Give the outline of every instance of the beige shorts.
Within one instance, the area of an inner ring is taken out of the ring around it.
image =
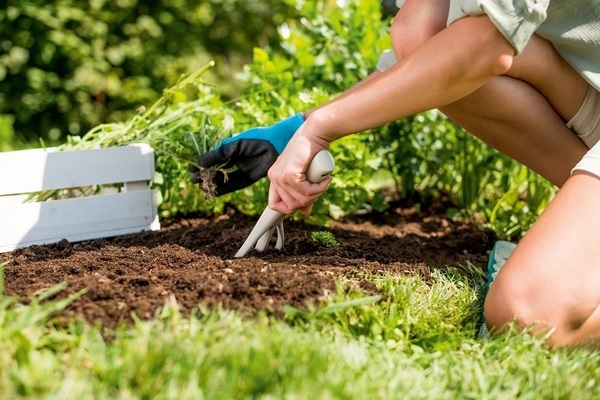
[[[567,122],[567,126],[577,134],[590,150],[586,154],[578,164],[573,168],[572,172],[577,171],[586,171],[600,177],[600,92],[591,86],[590,86],[586,97],[580,109],[571,120]]]

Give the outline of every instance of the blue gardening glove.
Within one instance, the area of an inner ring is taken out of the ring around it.
[[[200,168],[190,165],[189,170],[192,174],[191,181],[199,184],[205,190],[209,190],[218,196],[232,192],[246,187],[266,176],[268,171],[282,152],[293,135],[304,122],[303,114],[299,113],[291,117],[287,118],[267,127],[258,127],[250,129],[223,141],[213,150],[198,157],[198,164]],[[216,169],[210,178],[212,182],[206,183],[207,175],[204,171],[211,168]],[[235,171],[226,173],[222,171],[238,167]]]

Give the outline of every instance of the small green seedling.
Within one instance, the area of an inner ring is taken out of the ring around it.
[[[331,232],[325,231],[317,231],[312,233],[311,237],[314,242],[325,245],[327,247],[336,247],[340,245],[340,244],[335,238]]]

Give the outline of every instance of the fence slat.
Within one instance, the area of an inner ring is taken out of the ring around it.
[[[37,203],[30,203],[1,207],[0,212],[3,219],[0,223],[0,252],[12,251],[17,248],[38,244],[54,243],[64,238],[72,242],[98,238],[110,237],[147,230],[155,230],[159,228],[154,191],[146,190],[103,195]]]
[[[0,195],[7,195],[86,186],[138,181],[148,181],[154,178],[154,158],[153,149],[145,144],[137,144],[128,146],[100,149],[69,151],[55,151],[55,149],[38,149],[0,153]]]

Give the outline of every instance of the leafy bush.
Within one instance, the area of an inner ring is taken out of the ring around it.
[[[40,138],[51,145],[64,141],[67,135],[78,135],[101,123],[119,121],[129,118],[137,107],[157,100],[163,88],[173,84],[182,73],[190,73],[213,59],[219,61],[219,67],[211,71],[211,80],[220,83],[222,93],[235,94],[237,89],[229,84],[231,73],[250,60],[252,48],[256,46],[277,46],[276,25],[287,15],[289,7],[279,1],[193,0],[163,0],[148,2],[137,0],[6,0],[0,10],[0,23],[3,27],[0,42],[0,114],[13,114],[15,130],[27,140],[36,143]]]
[[[249,83],[238,104],[240,112],[236,117],[236,124],[241,122],[247,126],[266,125],[299,111],[304,111],[321,104],[365,77],[373,70],[381,51],[390,48],[389,24],[382,20],[379,2],[375,0],[338,2],[334,5],[328,2],[309,2],[294,0],[286,0],[287,3],[295,7],[301,17],[287,22],[280,27],[282,51],[255,49],[253,62],[246,66],[243,78]],[[376,192],[369,187],[369,183],[378,170],[380,163],[369,141],[370,136],[366,133],[347,137],[333,143],[331,149],[336,161],[336,169],[333,174],[334,180],[326,195],[314,208],[310,220],[325,215],[341,216],[363,208],[365,204],[377,196]],[[261,182],[251,188],[231,195],[228,200],[239,205],[243,212],[254,213],[262,210],[266,204],[266,182]]]
[[[197,187],[188,182],[187,164],[194,161],[194,155],[198,150],[190,139],[190,132],[196,132],[207,150],[225,136],[259,125],[267,125],[296,112],[325,102],[340,88],[344,80],[357,81],[368,73],[367,65],[375,65],[379,52],[389,44],[386,25],[382,23],[378,1],[361,2],[353,1],[338,7],[324,6],[320,3],[306,3],[297,10],[302,14],[317,16],[315,21],[306,19],[302,25],[289,24],[290,30],[283,41],[286,49],[297,48],[293,51],[279,52],[273,49],[254,49],[254,61],[246,67],[244,75],[247,87],[243,92],[240,100],[234,103],[224,101],[221,93],[198,80],[209,69],[204,69],[165,91],[162,98],[147,110],[122,122],[98,125],[81,138],[72,135],[63,147],[67,149],[114,146],[139,141],[149,143],[156,150],[158,175],[154,185],[162,195],[161,214],[165,216],[196,211],[220,210],[226,201],[251,215],[261,212],[267,204],[267,182],[263,181],[244,190],[216,199],[205,200]],[[365,186],[378,166],[360,134],[335,143],[332,149],[336,154],[337,177],[328,196],[316,208],[312,215],[313,219],[332,214],[338,216],[352,212],[362,207],[374,194]],[[317,32],[329,30],[328,40],[335,40],[340,54],[334,57],[328,57],[329,46],[326,41],[314,44],[321,54],[321,58],[334,61],[314,65],[311,69],[304,50],[300,51],[300,44],[309,43],[306,37],[318,37]],[[357,14],[369,16],[367,25],[362,18],[349,16]],[[347,69],[349,63],[364,67],[353,69]],[[348,26],[343,22],[346,18],[353,24]],[[302,77],[313,83],[308,87]],[[324,83],[322,87],[316,85],[319,81]],[[345,74],[340,82],[339,74]]]

